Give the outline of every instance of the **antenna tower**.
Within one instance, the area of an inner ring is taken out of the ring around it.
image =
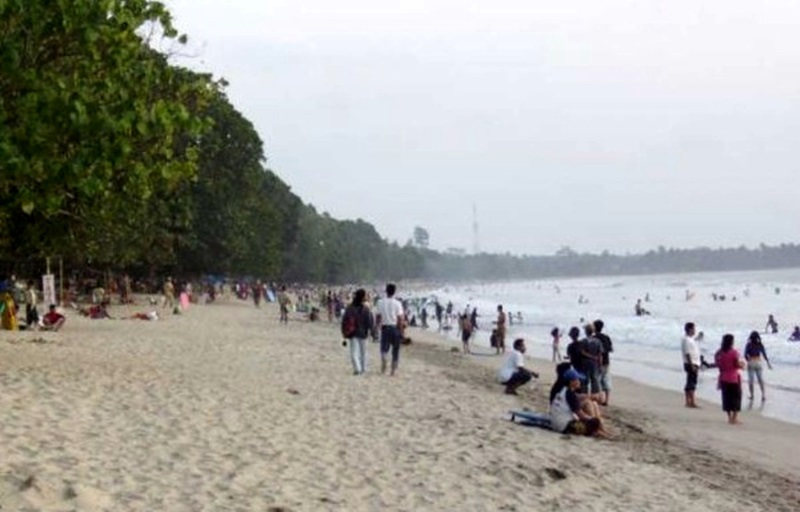
[[[476,204],[473,204],[473,254],[480,254],[479,230],[478,217],[477,212],[477,208]]]

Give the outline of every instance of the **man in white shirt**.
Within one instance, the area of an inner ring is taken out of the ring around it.
[[[695,392],[697,384],[699,368],[701,363],[699,347],[695,339],[695,324],[691,322],[687,322],[684,328],[685,334],[682,340],[682,350],[684,369],[686,374],[685,395],[685,406],[691,408],[698,408],[695,399]]]
[[[503,365],[498,371],[497,378],[500,383],[506,385],[505,394],[517,395],[516,389],[530,381],[532,377],[539,378],[537,374],[526,369],[524,365],[524,354],[526,350],[525,344],[523,339],[519,338],[514,341],[512,352],[507,355]]]
[[[381,372],[385,373],[387,366],[387,360],[391,350],[391,376],[396,373],[399,362],[399,354],[401,342],[403,338],[404,321],[404,312],[402,304],[394,296],[396,291],[396,287],[393,283],[386,284],[386,297],[378,301],[377,308],[376,323],[380,328]]]

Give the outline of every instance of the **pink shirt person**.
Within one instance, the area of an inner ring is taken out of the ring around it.
[[[730,383],[740,383],[740,355],[736,349],[731,348],[730,350],[717,352],[715,358],[719,371],[719,382]]]

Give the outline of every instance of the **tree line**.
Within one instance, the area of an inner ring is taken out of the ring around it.
[[[388,279],[530,279],[559,276],[769,268],[800,265],[800,248],[794,245],[753,249],[663,249],[633,256],[579,254],[567,249],[554,256],[454,255],[428,250],[428,231],[415,229],[414,242],[402,245],[385,240],[368,221],[337,220],[305,203],[266,164],[264,145],[254,127],[227,99],[225,81],[172,64],[168,54],[155,50],[155,46],[179,52],[188,39],[173,26],[171,15],[162,3],[146,0],[10,0],[0,3],[0,271],[12,273],[23,267],[39,274],[45,256],[61,257],[68,269],[93,272],[125,271],[142,276],[214,274],[294,282],[366,282]]]
[[[188,39],[174,28],[170,14],[162,3],[145,0],[74,0],[63,2],[12,0],[0,3],[0,266],[6,273],[49,256],[62,257],[68,268],[99,271],[122,270],[140,274],[224,274],[280,280],[332,282],[384,278],[399,279],[420,272],[417,252],[383,240],[373,226],[364,221],[338,221],[304,203],[266,164],[263,143],[252,125],[227,99],[224,81],[170,63],[169,56],[153,49],[156,44],[178,52]]]

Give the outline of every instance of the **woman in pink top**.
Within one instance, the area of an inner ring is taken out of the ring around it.
[[[740,370],[744,367],[744,363],[741,359],[738,351],[733,348],[734,342],[734,336],[731,334],[725,334],[722,339],[721,347],[715,356],[715,361],[719,371],[719,387],[722,397],[722,408],[727,414],[729,424],[739,424],[738,415],[741,409],[742,393]]]

